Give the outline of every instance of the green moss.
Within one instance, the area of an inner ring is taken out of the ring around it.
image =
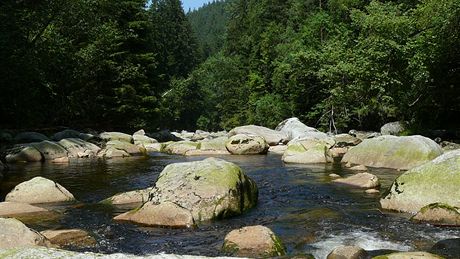
[[[280,239],[275,235],[271,235],[271,239],[272,239],[274,243],[274,247],[273,252],[268,256],[282,256],[286,254],[286,249],[284,245]]]
[[[286,152],[299,153],[307,152],[306,151],[306,150],[301,144],[297,143],[293,144],[290,144],[287,148]]]

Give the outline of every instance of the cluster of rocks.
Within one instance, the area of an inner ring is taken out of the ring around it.
[[[54,247],[66,247],[70,246],[79,247],[87,247],[96,245],[96,240],[86,231],[79,229],[46,230],[39,233],[18,220],[23,218],[29,220],[36,218],[49,218],[56,216],[57,212],[51,211],[45,208],[46,204],[52,204],[75,201],[75,198],[69,191],[59,184],[43,177],[36,177],[28,181],[19,184],[11,191],[7,194],[4,202],[0,202],[0,236],[0,249],[19,248],[39,246]]]

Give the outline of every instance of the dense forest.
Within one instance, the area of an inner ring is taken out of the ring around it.
[[[103,129],[204,129],[208,130],[229,129],[237,125],[252,124],[273,127],[285,118],[296,116],[309,125],[327,130],[374,129],[389,121],[400,120],[409,122],[415,131],[425,128],[458,129],[460,109],[460,2],[456,0],[372,0],[238,0],[216,1],[186,14],[179,0],[122,0],[118,1],[98,0],[5,0],[0,3],[0,124],[7,128],[34,128],[50,126]]]

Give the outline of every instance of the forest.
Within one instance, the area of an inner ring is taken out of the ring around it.
[[[7,129],[33,129],[64,126],[79,129],[129,130],[143,128],[148,130],[179,129],[228,130],[236,126],[250,124],[273,127],[286,118],[296,116],[309,125],[328,131],[344,132],[350,129],[375,130],[388,121],[407,121],[412,132],[428,129],[458,129],[460,108],[460,2],[456,0],[240,0],[214,1],[196,10],[184,11],[180,0],[47,0],[5,0],[0,3],[0,126]]]

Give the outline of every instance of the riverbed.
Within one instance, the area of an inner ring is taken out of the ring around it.
[[[224,220],[204,223],[193,229],[169,229],[142,227],[128,223],[115,222],[111,218],[128,210],[130,206],[112,207],[100,204],[100,201],[117,193],[146,188],[153,185],[159,174],[165,166],[171,163],[200,160],[204,157],[189,157],[154,154],[147,158],[134,158],[107,160],[72,160],[67,164],[39,163],[12,166],[0,185],[0,201],[4,200],[5,196],[15,185],[39,175],[60,183],[76,197],[77,203],[51,207],[60,214],[49,219],[25,221],[28,226],[40,231],[47,229],[80,228],[88,231],[96,238],[98,245],[88,249],[69,248],[76,251],[89,251],[103,253],[126,253],[140,255],[167,253],[213,256],[225,255],[220,251],[225,235],[232,230],[244,226],[261,224],[270,228],[283,240],[289,255],[313,254],[317,258],[325,258],[332,249],[340,245],[357,245],[367,250],[396,250],[401,251],[428,250],[437,242],[444,239],[460,237],[460,229],[435,227],[427,224],[411,223],[408,219],[409,215],[384,212],[379,211],[379,202],[380,194],[367,194],[362,190],[332,184],[329,174],[333,173],[345,176],[354,174],[337,163],[325,165],[285,165],[279,155],[253,156],[224,156],[220,158],[238,164],[248,176],[255,180],[259,189],[259,200],[257,206],[244,215]],[[392,170],[376,169],[369,171],[380,178],[383,192],[389,187],[394,179],[403,172]]]

